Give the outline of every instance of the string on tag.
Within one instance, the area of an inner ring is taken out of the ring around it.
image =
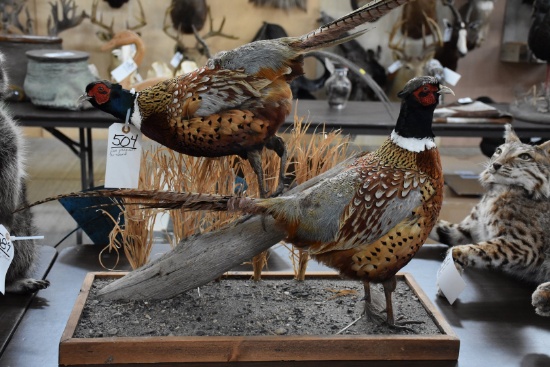
[[[130,107],[127,111],[125,122],[125,124],[122,129],[122,133],[123,131],[126,135],[129,131],[130,132],[129,120],[130,112]]]
[[[11,241],[28,240],[43,240],[44,238],[44,236],[43,235],[31,236],[12,236],[8,233],[6,233],[6,238]]]
[[[43,240],[44,238],[44,236],[11,236],[10,239],[11,241],[28,240]]]

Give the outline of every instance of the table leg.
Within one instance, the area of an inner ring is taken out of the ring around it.
[[[94,187],[93,164],[93,152],[92,133],[92,129],[88,127],[79,127],[79,141],[77,142],[73,140],[60,131],[55,128],[43,128],[70,148],[73,153],[78,156],[80,160],[81,178],[81,186],[82,190],[88,189]]]
[[[79,139],[80,145],[79,156],[80,160],[81,180],[81,186],[82,190],[88,189],[88,181],[87,162],[87,158],[88,154],[86,144],[86,133],[85,128],[79,128]]]
[[[88,171],[88,180],[89,188],[93,188],[94,186],[94,175],[93,154],[92,132],[92,128],[86,128],[87,142],[86,146],[87,148],[88,153],[87,157]]]

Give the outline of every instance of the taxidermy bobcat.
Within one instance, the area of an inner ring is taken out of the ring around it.
[[[505,143],[497,148],[484,171],[480,174],[480,182],[487,191],[468,216],[460,224],[453,224],[440,219],[430,234],[431,239],[456,247],[451,248],[453,259],[459,270],[470,267],[499,269],[508,274],[540,284],[532,295],[532,303],[537,314],[550,317],[550,141],[537,146],[522,143],[508,123],[505,128]]]
[[[32,212],[26,210],[13,214],[14,209],[27,204],[23,162],[22,139],[20,130],[11,116],[4,102],[8,89],[9,84],[5,67],[5,56],[0,53],[0,182],[1,186],[0,193],[0,224],[4,225],[11,235],[20,236],[31,236],[36,234],[33,224]],[[6,292],[17,293],[28,293],[45,288],[49,285],[49,281],[27,278],[36,257],[36,248],[33,240],[21,240],[14,242],[14,257],[6,275]]]

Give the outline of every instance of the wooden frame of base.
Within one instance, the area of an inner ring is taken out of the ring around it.
[[[74,338],[73,335],[79,320],[94,278],[121,277],[127,273],[96,272],[87,275],[61,338],[59,352],[59,364],[63,366],[80,365],[171,363],[270,361],[307,361],[384,360],[457,360],[460,341],[442,315],[430,301],[410,274],[406,273],[399,273],[416,295],[441,331],[439,335],[352,335],[308,336],[298,335],[268,336],[191,336]],[[263,272],[262,278],[293,278],[293,273]],[[327,272],[308,273],[306,278],[319,277],[338,277],[337,273]],[[227,275],[236,278],[250,278],[251,273],[238,272]]]

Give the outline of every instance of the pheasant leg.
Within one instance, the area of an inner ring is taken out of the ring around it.
[[[264,176],[261,158],[261,152],[257,150],[253,150],[248,152],[247,157],[257,177],[259,188],[259,194],[261,198],[267,198],[267,190],[265,186]],[[267,263],[267,250],[253,257],[252,261],[253,269],[253,277],[255,281],[261,280],[261,273],[263,269]],[[262,226],[266,232],[265,219],[264,214],[262,216]]]
[[[397,283],[395,275],[392,277],[382,282],[383,287],[386,301],[386,310],[387,316],[386,323],[391,327],[397,329],[407,330],[413,332],[414,330],[403,325],[410,324],[419,324],[423,322],[421,321],[407,320],[403,321],[395,322],[392,300],[392,293],[395,291]]]
[[[381,283],[383,284],[386,304],[386,319],[377,311],[372,303],[370,285],[368,281],[364,281],[365,305],[364,313],[366,317],[374,322],[378,325],[382,325],[385,324],[394,329],[405,330],[414,332],[414,330],[403,325],[407,324],[422,323],[418,321],[400,321],[396,323],[394,317],[392,301],[391,297],[396,288],[396,280],[395,276]]]
[[[266,198],[267,194],[267,190],[265,184],[261,158],[261,152],[258,150],[252,150],[247,153],[247,158],[251,166],[257,177],[259,187],[259,191],[260,198]]]
[[[281,137],[275,135],[269,139],[266,144],[266,148],[274,151],[280,158],[280,164],[278,184],[277,188],[271,196],[274,197],[279,195],[283,192],[285,185],[285,180],[287,157],[287,152],[286,145],[284,141]]]
[[[380,313],[376,311],[372,303],[370,284],[368,281],[363,281],[364,289],[364,302],[365,300],[364,314],[368,320],[372,320],[374,322],[379,326],[385,322],[383,318]]]
[[[391,297],[396,288],[396,280],[395,275],[389,279],[382,282],[383,287],[386,301],[387,324],[391,325],[395,325],[394,313],[393,312],[392,297]]]

